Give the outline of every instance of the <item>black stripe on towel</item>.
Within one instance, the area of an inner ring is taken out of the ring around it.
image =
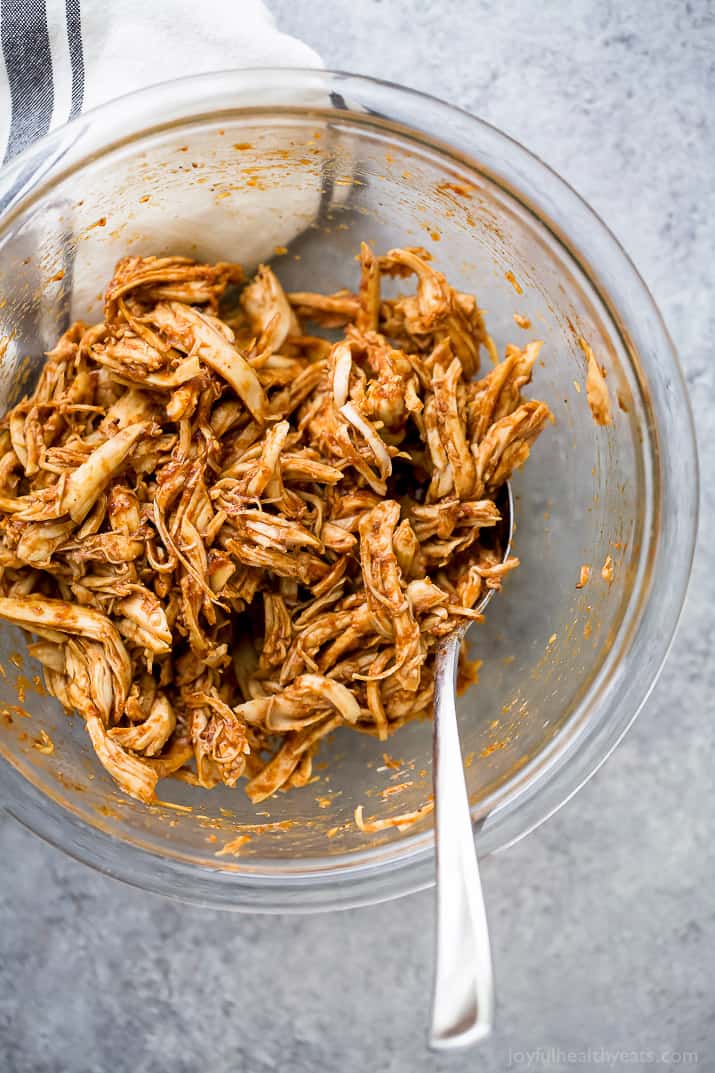
[[[46,10],[44,0],[0,0],[0,33],[11,98],[11,119],[5,161],[10,159],[37,138],[48,132],[51,122],[54,100],[52,64]]]
[[[66,0],[66,19],[69,50],[72,72],[71,106],[69,118],[73,118],[80,114],[82,108],[84,95],[84,67],[81,19],[80,0]]]

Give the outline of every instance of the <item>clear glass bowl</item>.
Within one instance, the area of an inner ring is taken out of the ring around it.
[[[116,259],[127,253],[171,253],[240,260],[250,267],[270,257],[287,287],[326,289],[356,285],[355,253],[362,238],[381,250],[403,244],[426,245],[451,282],[477,294],[499,346],[537,336],[545,343],[531,392],[549,403],[557,418],[513,482],[517,503],[516,551],[523,563],[472,635],[475,655],[484,660],[478,685],[460,701],[461,729],[480,854],[509,845],[545,819],[593,773],[629,726],[655,681],[676,627],[690,570],[698,497],[696,450],[686,392],[672,344],[647,288],[609,230],[565,183],[521,146],[484,123],[437,100],[374,80],[316,71],[255,70],[180,80],[120,99],[80,118],[35,145],[0,175],[0,334],[10,339],[0,365],[2,409],[19,398],[69,317],[100,318],[101,293]],[[0,800],[17,819],[77,858],[146,889],[220,907],[271,911],[308,910],[368,903],[427,886],[433,879],[431,823],[370,838],[354,827],[353,809],[363,803],[367,816],[386,816],[420,806],[430,792],[430,724],[410,724],[385,745],[348,730],[337,734],[321,751],[320,782],[253,808],[240,787],[206,792],[169,781],[159,785],[167,804],[146,807],[121,795],[95,760],[80,718],[69,718],[40,689],[21,632],[3,625],[0,635]],[[577,336],[586,338],[606,370],[616,418],[611,428],[596,427],[585,400],[585,364]],[[240,857],[216,854],[250,824]],[[42,729],[56,746],[50,756],[34,747]],[[594,568],[589,585],[575,589],[583,562]],[[610,554],[615,566],[611,585],[601,578],[601,567]],[[515,311],[532,321],[528,333],[514,323]],[[400,761],[399,773],[383,762],[385,750]],[[410,784],[396,795],[382,793],[397,783]]]

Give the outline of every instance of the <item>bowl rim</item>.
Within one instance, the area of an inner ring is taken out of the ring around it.
[[[676,520],[686,529],[680,536],[678,567],[660,593],[670,612],[666,629],[659,634],[654,659],[626,713],[598,739],[587,739],[588,719],[565,740],[563,731],[519,772],[522,787],[506,804],[482,813],[484,802],[473,810],[480,856],[512,845],[550,817],[595,773],[627,731],[652,691],[674,639],[683,608],[696,543],[699,491],[697,449],[692,411],[677,354],[653,297],[622,245],[596,213],[557,172],[512,137],[466,111],[429,94],[366,76],[320,69],[259,67],[220,71],[174,79],[126,94],[88,111],[34,143],[0,171],[0,230],[66,173],[58,169],[79,150],[83,153],[70,171],[130,140],[181,122],[195,121],[207,113],[195,110],[203,100],[226,96],[225,110],[233,113],[253,107],[240,99],[264,90],[285,94],[287,111],[316,111],[315,107],[292,103],[290,98],[317,93],[328,97],[336,114],[347,112],[346,99],[400,126],[402,133],[432,147],[475,172],[502,175],[509,191],[552,231],[588,277],[619,334],[615,294],[629,293],[656,339],[653,362],[666,363],[669,375],[670,405],[677,421],[680,470],[690,468],[690,485],[671,476],[665,483],[674,497]],[[306,912],[370,904],[431,886],[434,867],[430,831],[403,838],[390,859],[376,859],[373,850],[328,859],[330,864],[316,873],[242,871],[202,868],[113,837],[51,800],[3,758],[0,764],[0,802],[22,825],[82,862],[140,888],[198,904],[245,911]],[[455,141],[437,137],[430,129],[438,116],[444,120],[439,129],[452,132],[451,120],[467,130]],[[609,287],[604,287],[591,265],[608,261]],[[569,217],[566,227],[544,210],[544,203],[558,206],[557,216]],[[650,588],[638,623],[639,629],[656,595]],[[662,538],[657,534],[654,554],[662,556]],[[520,196],[520,183],[530,186],[529,196]],[[127,129],[124,137],[102,133]],[[149,125],[140,124],[144,115],[153,115]],[[136,118],[127,128],[127,112]],[[481,138],[478,158],[472,152]],[[642,353],[634,340],[629,349]],[[431,117],[423,126],[422,113]]]

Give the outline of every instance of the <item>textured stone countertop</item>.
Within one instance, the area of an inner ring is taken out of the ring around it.
[[[715,229],[713,106],[714,9],[704,0],[679,3],[644,0],[518,3],[513,0],[331,0],[271,0],[281,25],[320,50],[328,65],[408,83],[474,111],[526,144],[572,183],[614,230],[654,293],[682,357],[696,414],[704,480],[700,547],[682,628],[659,684],[624,744],[575,799],[544,827],[483,867],[498,975],[499,1013],[496,1035],[477,1052],[439,1060],[425,1050],[432,948],[432,895],[426,893],[366,910],[306,918],[239,917],[186,907],[129,889],[61,855],[3,816],[0,826],[0,1073],[403,1073],[604,1068],[599,1049],[626,1052],[609,1068],[635,1073],[655,1065],[643,1052],[698,1051],[700,1070],[715,1069],[715,923],[712,797],[715,662],[712,651],[715,593],[715,378],[713,304]],[[597,1051],[578,1062],[567,1051]]]

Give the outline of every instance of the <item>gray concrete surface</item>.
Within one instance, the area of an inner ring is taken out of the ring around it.
[[[613,228],[651,286],[682,355],[697,417],[704,476],[702,542],[682,629],[659,685],[629,737],[599,774],[556,818],[484,868],[498,973],[500,1021],[494,1038],[476,1053],[438,1060],[424,1050],[431,960],[431,898],[429,893],[367,910],[303,919],[238,918],[171,904],[120,886],[59,855],[7,819],[0,820],[0,1070],[4,1073],[269,1073],[407,1073],[604,1068],[634,1071],[686,1064],[671,1052],[698,1052],[698,1070],[715,1069],[715,924],[713,904],[712,787],[715,663],[712,653],[715,558],[715,402],[713,286],[715,198],[713,194],[713,7],[705,2],[578,0],[571,3],[480,0],[331,0],[271,0],[283,29],[303,36],[333,65],[413,84],[473,110],[523,141],[572,182]]]

